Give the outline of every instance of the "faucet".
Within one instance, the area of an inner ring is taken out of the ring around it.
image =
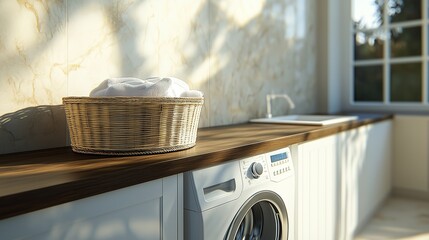
[[[266,96],[267,112],[266,117],[268,118],[272,118],[271,109],[271,100],[272,100],[276,98],[283,98],[287,100],[290,109],[294,109],[295,107],[295,105],[291,99],[287,94],[267,94]]]

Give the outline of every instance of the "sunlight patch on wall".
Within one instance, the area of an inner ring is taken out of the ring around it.
[[[250,1],[243,0],[239,1],[221,1],[216,3],[223,12],[227,15],[229,20],[238,26],[243,26],[247,24],[259,15],[260,15],[266,2],[267,1]]]

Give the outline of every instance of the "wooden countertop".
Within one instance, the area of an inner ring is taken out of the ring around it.
[[[359,119],[355,121],[322,127],[292,125],[247,123],[243,124],[218,127],[202,128],[198,131],[197,145],[193,148],[187,150],[169,153],[152,155],[117,157],[77,154],[73,152],[70,147],[59,148],[12,154],[0,155],[0,219],[6,218],[52,206],[156,179],[191,170],[206,167],[227,161],[259,154],[285,147],[289,145],[319,138],[368,124],[391,119],[392,115],[359,115]]]

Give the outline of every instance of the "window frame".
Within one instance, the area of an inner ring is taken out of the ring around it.
[[[328,0],[330,4],[341,4],[340,8],[342,9],[341,21],[337,22],[333,21],[329,23],[330,28],[338,28],[342,29],[339,35],[343,41],[342,45],[346,49],[341,56],[341,62],[336,62],[343,69],[340,74],[343,81],[341,83],[346,90],[341,94],[342,104],[342,109],[346,111],[370,111],[400,113],[408,113],[429,112],[428,73],[429,62],[428,43],[428,30],[429,26],[428,5],[429,0],[421,0],[422,6],[422,19],[395,23],[385,21],[388,19],[387,4],[384,5],[385,9],[383,17],[385,24],[379,28],[365,29],[365,30],[383,29],[383,31],[388,31],[393,27],[403,27],[422,26],[422,55],[415,57],[390,58],[390,39],[383,44],[384,55],[382,59],[372,60],[354,60],[354,43],[353,34],[356,32],[353,27],[352,10],[352,0],[345,1],[337,0]],[[390,102],[390,65],[395,63],[422,63],[422,102]],[[354,101],[354,67],[363,65],[368,66],[375,64],[383,66],[383,102],[358,102]],[[329,7],[328,12],[334,9]],[[327,36],[328,42],[330,37]]]

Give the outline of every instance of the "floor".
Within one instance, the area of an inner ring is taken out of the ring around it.
[[[391,198],[386,203],[355,239],[356,240],[368,240],[389,239],[412,240],[429,240],[429,202],[399,198]]]

